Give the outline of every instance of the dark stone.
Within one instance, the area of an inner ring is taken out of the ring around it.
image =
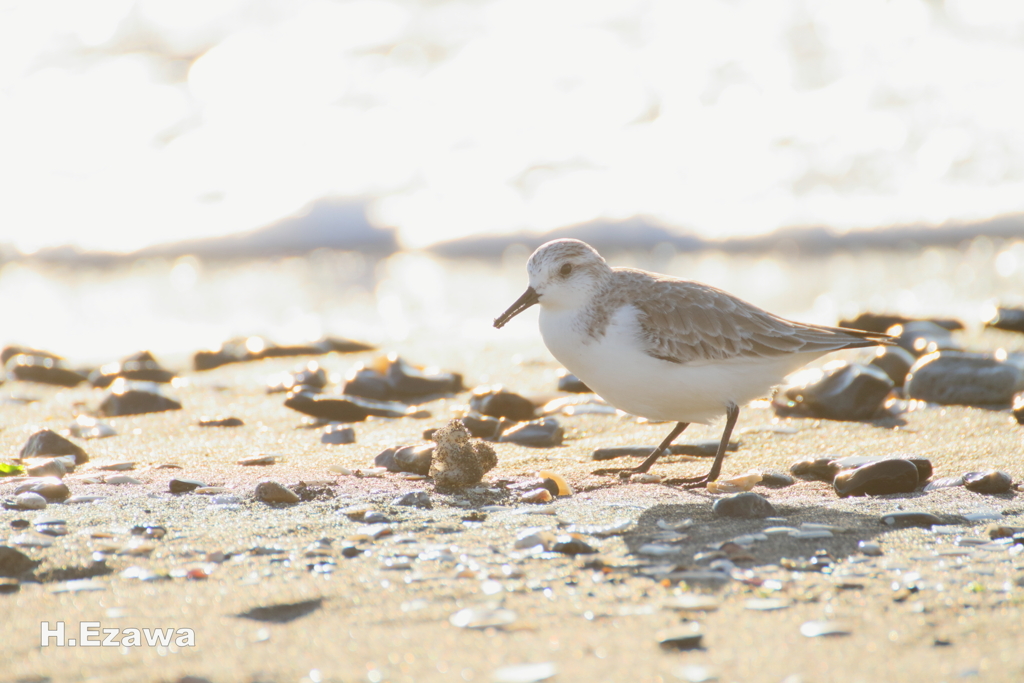
[[[19,458],[26,458],[42,456],[60,456],[67,455],[74,456],[76,466],[89,462],[89,456],[82,448],[51,430],[42,430],[31,435],[19,454]]]
[[[183,493],[192,491],[198,488],[204,487],[207,485],[201,481],[179,478],[172,478],[169,482],[169,491],[172,493]]]
[[[912,368],[907,380],[905,389],[908,397],[945,405],[1008,405],[1022,382],[1022,371],[1020,367],[983,354],[955,352],[943,352],[921,358]]]
[[[561,445],[564,434],[564,430],[555,418],[548,417],[541,420],[519,424],[503,433],[499,440],[503,443],[512,443],[532,447],[552,447]]]
[[[333,424],[328,426],[322,434],[320,439],[321,443],[327,444],[338,445],[354,443],[356,441],[356,437],[354,429],[340,425]]]
[[[752,492],[744,492],[720,498],[713,504],[713,511],[717,516],[744,518],[763,518],[777,515],[777,512],[773,505],[765,498],[759,494]]]
[[[573,556],[583,554],[596,554],[598,551],[590,545],[582,540],[571,536],[560,536],[552,546],[551,551]]]
[[[852,320],[843,320],[839,323],[839,327],[858,329],[873,332],[885,332],[894,325],[921,321],[902,316],[877,314],[864,312]],[[924,322],[929,322],[949,330],[961,330],[965,327],[960,321],[952,319],[929,319]]]
[[[688,628],[681,628],[658,634],[658,640],[659,644],[663,649],[670,650],[691,650],[701,648],[702,638],[702,633],[694,631]]]
[[[321,353],[354,353],[377,349],[377,347],[367,343],[340,337],[325,336],[312,344],[315,348],[319,349]]]
[[[534,419],[536,407],[533,402],[518,394],[509,391],[499,386],[494,387],[482,386],[474,390],[470,400],[471,409],[481,414],[495,417],[508,418],[517,421],[528,421]]]
[[[916,360],[915,356],[904,348],[897,346],[878,347],[875,357],[871,360],[870,365],[882,369],[893,382],[895,387],[903,387],[906,377]]]
[[[762,478],[758,485],[770,488],[782,488],[790,486],[795,483],[794,477],[784,473],[772,470],[762,471]]]
[[[963,484],[967,489],[977,493],[990,494],[999,494],[1008,492],[1011,488],[1013,482],[1011,477],[1007,473],[996,470],[991,470],[983,472],[970,472],[963,475]]]
[[[808,371],[802,374],[797,383],[781,388],[773,399],[773,405],[777,414],[781,416],[798,416],[851,421],[872,419],[894,386],[893,382],[883,370],[874,366],[842,362],[831,364],[819,372]]]
[[[332,352],[345,353],[364,351],[374,349],[372,345],[337,337],[326,337],[310,344],[286,346],[280,346],[262,337],[254,336],[234,338],[223,343],[218,349],[210,351],[200,351],[193,355],[193,365],[196,370],[207,370],[231,363],[254,361],[265,358],[307,355],[321,355]]]
[[[557,390],[572,393],[592,393],[591,389],[575,375],[564,370],[558,377]]]
[[[1018,423],[1024,425],[1024,393],[1020,393],[1015,396],[1012,406],[1012,413]]]
[[[956,351],[962,349],[961,345],[954,340],[951,331],[931,321],[910,321],[893,327],[888,330],[889,334],[896,337],[896,341],[899,346],[919,357],[939,351]]]
[[[267,393],[276,393],[300,390],[309,393],[319,393],[328,385],[328,377],[326,371],[315,361],[311,361],[291,372],[273,376],[267,388]]]
[[[160,394],[126,386],[120,389],[116,388],[104,398],[99,408],[100,413],[109,417],[140,414],[178,410],[182,409],[181,403]]]
[[[831,483],[840,470],[839,466],[835,464],[835,459],[830,457],[825,457],[811,460],[798,461],[790,466],[790,473],[799,478],[812,481],[823,481]]]
[[[40,563],[32,559],[17,549],[6,546],[0,545],[0,577],[17,577],[30,571]]]
[[[833,481],[833,488],[840,497],[871,495],[881,495],[897,493],[909,493],[915,491],[919,482],[918,468],[908,460],[898,459],[889,459],[872,463],[853,469],[840,472]]]
[[[648,446],[633,446],[607,447],[595,449],[591,455],[591,459],[597,461],[626,457],[645,458],[651,454],[655,447],[653,444]],[[684,455],[712,457],[716,455],[719,442],[718,440],[710,440],[706,441],[692,442],[671,445],[663,451],[663,455]],[[730,442],[727,446],[727,452],[733,452],[738,450],[741,444],[740,442]]]
[[[74,387],[86,381],[86,376],[78,372],[65,367],[62,359],[51,355],[16,354],[5,363],[6,372],[9,377],[18,380],[67,387]]]
[[[383,402],[352,396],[346,398],[316,395],[300,392],[290,394],[284,403],[285,406],[313,417],[330,421],[347,423],[365,421],[369,416],[398,418],[411,415],[410,409],[404,404],[392,402]]]
[[[998,307],[994,316],[986,322],[986,326],[1007,331],[1024,332],[1024,309],[1012,308]]]
[[[948,524],[944,520],[931,513],[910,511],[883,514],[880,519],[881,523],[891,527],[898,528],[919,527],[930,528],[930,526]]]
[[[94,387],[103,388],[108,387],[115,379],[122,377],[128,380],[145,381],[160,383],[169,383],[175,378],[176,373],[164,369],[149,351],[143,351],[132,355],[118,362],[107,364],[92,372],[89,377],[89,381]]]
[[[0,352],[0,365],[5,365],[13,357],[19,355],[27,355],[53,359],[59,361],[64,361],[63,357],[44,350],[27,347],[12,345],[3,348]]]
[[[341,550],[341,555],[346,558],[349,559],[356,557],[362,554],[363,552],[361,549],[354,545],[344,545]]]
[[[432,502],[429,493],[422,490],[408,492],[396,498],[392,501],[392,505],[399,506],[405,506],[429,509],[432,509]]]
[[[240,418],[234,417],[223,417],[225,418],[205,419],[200,420],[197,424],[202,427],[239,427],[244,425],[244,423]]]
[[[449,395],[463,390],[462,376],[457,373],[429,373],[407,362],[394,353],[367,364],[358,364],[348,375],[343,393],[378,400],[399,400],[403,401],[422,400],[428,397]]]
[[[848,456],[842,458],[834,459],[833,463],[840,471],[858,468],[868,464],[895,459],[905,460],[912,463],[918,470],[919,483],[923,483],[931,477],[933,472],[933,467],[931,461],[925,458],[913,457],[887,456]]]
[[[382,466],[393,472],[406,472],[428,476],[435,447],[435,444],[421,444],[394,448],[389,448],[376,456],[374,462],[375,466]]]
[[[494,417],[470,413],[460,419],[473,437],[488,439],[496,439],[500,434],[502,430],[502,421]]]
[[[541,481],[541,486],[550,492],[553,497],[558,497],[560,488],[559,490],[558,482],[550,478],[546,478]]]

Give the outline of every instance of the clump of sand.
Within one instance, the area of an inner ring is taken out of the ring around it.
[[[441,491],[452,491],[466,488],[480,482],[484,474],[497,465],[497,455],[491,446],[479,440],[471,441],[469,432],[460,420],[452,419],[442,428],[437,430],[432,437],[437,445],[434,452],[429,473],[433,477],[436,488]]]

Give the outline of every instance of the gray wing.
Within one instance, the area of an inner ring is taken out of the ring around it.
[[[616,273],[633,293],[641,289],[649,294],[631,302],[637,307],[642,340],[649,355],[671,362],[685,363],[697,360],[721,360],[737,358],[764,358],[804,352],[826,353],[835,350],[893,343],[887,335],[847,329],[804,324],[784,319],[719,289],[696,282],[654,275],[641,271],[622,269]],[[639,277],[648,281],[641,287],[631,287]]]

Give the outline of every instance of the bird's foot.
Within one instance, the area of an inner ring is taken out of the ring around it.
[[[637,468],[601,468],[603,469],[594,470],[591,474],[600,475],[616,475],[622,479],[629,479],[634,474],[641,473],[644,471]]]
[[[679,488],[688,489],[704,488],[712,479],[707,475],[701,477],[683,478],[676,478],[664,480],[662,483],[670,486],[675,486]]]

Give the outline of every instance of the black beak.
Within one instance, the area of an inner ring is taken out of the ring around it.
[[[494,320],[494,327],[499,329],[505,325],[511,319],[528,308],[539,303],[539,295],[532,287],[528,287],[524,293],[502,314]]]

